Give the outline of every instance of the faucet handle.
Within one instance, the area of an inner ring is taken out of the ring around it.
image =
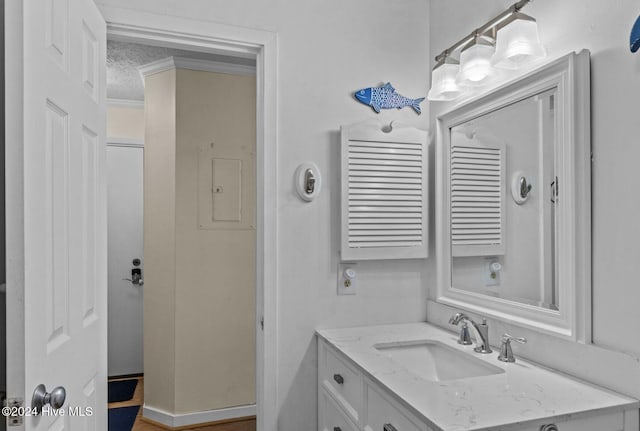
[[[522,337],[514,337],[507,333],[503,333],[502,342],[500,348],[500,353],[498,356],[498,360],[505,362],[515,362],[515,359],[510,342],[513,340],[521,344],[525,344],[527,342],[526,338]]]
[[[468,325],[465,321],[462,326],[460,330],[460,333],[459,338],[457,342],[462,345],[471,345],[472,343]]]
[[[511,336],[510,334],[506,333],[504,333],[502,338],[503,342],[515,341],[521,344],[525,344],[527,341],[525,337],[519,337]]]

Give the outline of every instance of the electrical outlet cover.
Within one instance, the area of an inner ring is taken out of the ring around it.
[[[338,274],[337,295],[355,295],[358,282],[358,276],[356,266],[358,266],[354,263],[343,262],[338,264]]]
[[[491,265],[493,262],[497,262],[497,258],[489,258],[485,260],[484,269],[484,278],[485,286],[499,286],[501,283],[501,270],[495,272],[495,277],[490,276],[492,275]]]

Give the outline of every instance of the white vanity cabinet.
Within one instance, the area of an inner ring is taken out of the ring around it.
[[[321,389],[319,393],[318,419],[319,423],[318,430],[323,431],[356,431],[359,429],[347,416],[343,409],[338,406],[338,402],[324,390]]]
[[[409,413],[386,395],[385,391],[373,384],[365,383],[366,404],[365,402],[366,410],[363,429],[366,431],[431,431],[433,430]]]
[[[588,430],[599,431],[616,431],[637,430],[638,421],[636,419],[636,429],[630,424],[625,428],[625,415],[621,412],[617,413],[613,413],[597,415],[593,417],[568,420],[550,420],[545,424],[533,426],[527,426],[520,428],[514,429],[514,431],[553,431],[553,425],[559,431],[584,431]]]
[[[425,323],[324,330],[318,330],[318,431],[325,431],[625,431],[640,431],[639,401],[578,381],[518,358],[517,363],[507,364],[497,361],[497,354],[473,356],[478,359],[502,370],[487,376],[435,381],[430,381],[385,355],[384,345],[415,345],[425,340],[446,345],[464,355],[474,355],[473,346],[461,346],[456,344],[456,335]]]
[[[361,425],[362,421],[363,401],[363,376],[357,368],[350,364],[348,360],[331,348],[326,343],[319,341],[319,380],[318,384],[319,390],[319,399],[322,407],[322,399],[323,395],[327,395],[333,398],[337,404],[341,407],[344,414],[350,421],[357,425]]]
[[[320,339],[318,343],[319,365],[318,398],[319,404],[318,409],[319,431],[434,431],[428,426],[406,410],[386,394],[387,391],[369,379],[345,357]]]

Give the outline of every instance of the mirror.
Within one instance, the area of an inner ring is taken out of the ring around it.
[[[559,299],[557,290],[555,249],[556,237],[556,206],[559,201],[556,174],[557,129],[554,105],[557,89],[551,89],[540,94],[536,94],[450,128],[451,145],[450,160],[450,198],[452,273],[452,286],[459,289],[554,310],[558,310]]]
[[[574,339],[583,338],[588,330],[590,286],[590,170],[589,99],[589,53],[584,51],[579,54],[571,54],[523,77],[463,104],[438,117],[438,207],[437,229],[439,302]]]

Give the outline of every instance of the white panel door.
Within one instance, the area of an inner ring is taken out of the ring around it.
[[[132,277],[133,259],[137,258],[143,261],[143,147],[108,145],[107,150],[108,216],[108,368],[109,376],[143,373],[143,287],[124,279]]]
[[[22,430],[107,430],[106,406],[107,311],[106,296],[106,195],[105,166],[106,24],[92,0],[11,1],[5,2],[6,11],[7,167],[7,226],[8,266],[7,270],[8,348],[8,396],[22,398],[26,407],[30,405],[33,392],[37,385],[44,384],[49,392],[58,385],[67,388],[63,414],[23,417]]]

